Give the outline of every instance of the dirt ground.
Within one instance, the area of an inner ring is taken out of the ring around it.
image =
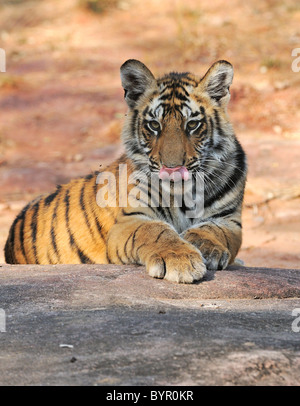
[[[56,184],[63,183],[74,177],[87,174],[114,159],[121,153],[120,131],[126,110],[119,78],[119,67],[127,58],[141,59],[155,74],[160,75],[170,70],[190,71],[202,75],[215,60],[225,59],[231,62],[235,69],[229,112],[238,137],[248,155],[249,171],[243,214],[244,241],[238,257],[248,266],[300,268],[300,99],[299,95],[300,73],[292,70],[292,50],[300,47],[300,5],[298,1],[257,0],[245,1],[174,0],[80,1],[76,0],[4,1],[0,4],[0,47],[6,51],[6,72],[0,74],[0,262],[4,262],[3,247],[13,218],[27,201],[42,193],[50,192]],[[105,5],[104,9],[91,10],[95,4]]]

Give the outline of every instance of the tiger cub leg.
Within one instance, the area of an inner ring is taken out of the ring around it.
[[[200,251],[203,257],[207,269],[212,270],[221,270],[226,268],[231,263],[233,263],[242,242],[242,236],[240,223],[236,222],[229,225],[228,223],[223,224],[220,222],[217,224],[213,222],[209,222],[197,227],[188,229],[182,236],[185,240],[197,247]]]
[[[157,278],[164,278],[170,281],[181,283],[190,283],[202,279],[206,272],[206,268],[200,253],[195,247],[180,237],[174,229],[164,222],[137,219],[131,218],[130,221],[121,221],[113,226],[109,233],[107,241],[107,255],[109,263],[124,264],[133,263],[145,265],[150,276]]]

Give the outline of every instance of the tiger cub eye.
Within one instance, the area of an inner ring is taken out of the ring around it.
[[[194,130],[199,126],[200,122],[201,121],[196,120],[192,120],[188,122],[187,125],[187,129],[190,130]]]
[[[155,131],[161,130],[160,129],[160,123],[157,121],[153,120],[148,123],[148,124],[150,128],[151,129]]]

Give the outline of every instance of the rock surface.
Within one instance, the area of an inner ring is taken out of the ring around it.
[[[195,285],[181,285],[150,278],[143,267],[105,265],[15,266],[1,265],[0,270],[0,306],[5,312],[5,332],[0,332],[0,385],[282,385],[298,385],[300,380],[300,321],[297,322],[294,309],[300,309],[300,270],[233,267],[225,271],[209,272],[205,280]]]

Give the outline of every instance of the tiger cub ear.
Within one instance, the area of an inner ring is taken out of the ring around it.
[[[143,95],[147,88],[151,86],[155,82],[155,78],[149,69],[141,62],[137,60],[130,59],[123,64],[120,69],[122,86],[123,86],[125,93],[124,97],[127,103],[130,108],[134,108],[135,105],[139,98]]]
[[[202,91],[208,93],[209,97],[217,101],[221,105],[225,106],[229,103],[230,95],[229,88],[232,82],[233,78],[233,66],[228,62],[224,60],[221,60],[214,63],[210,68],[202,79],[199,85]]]

